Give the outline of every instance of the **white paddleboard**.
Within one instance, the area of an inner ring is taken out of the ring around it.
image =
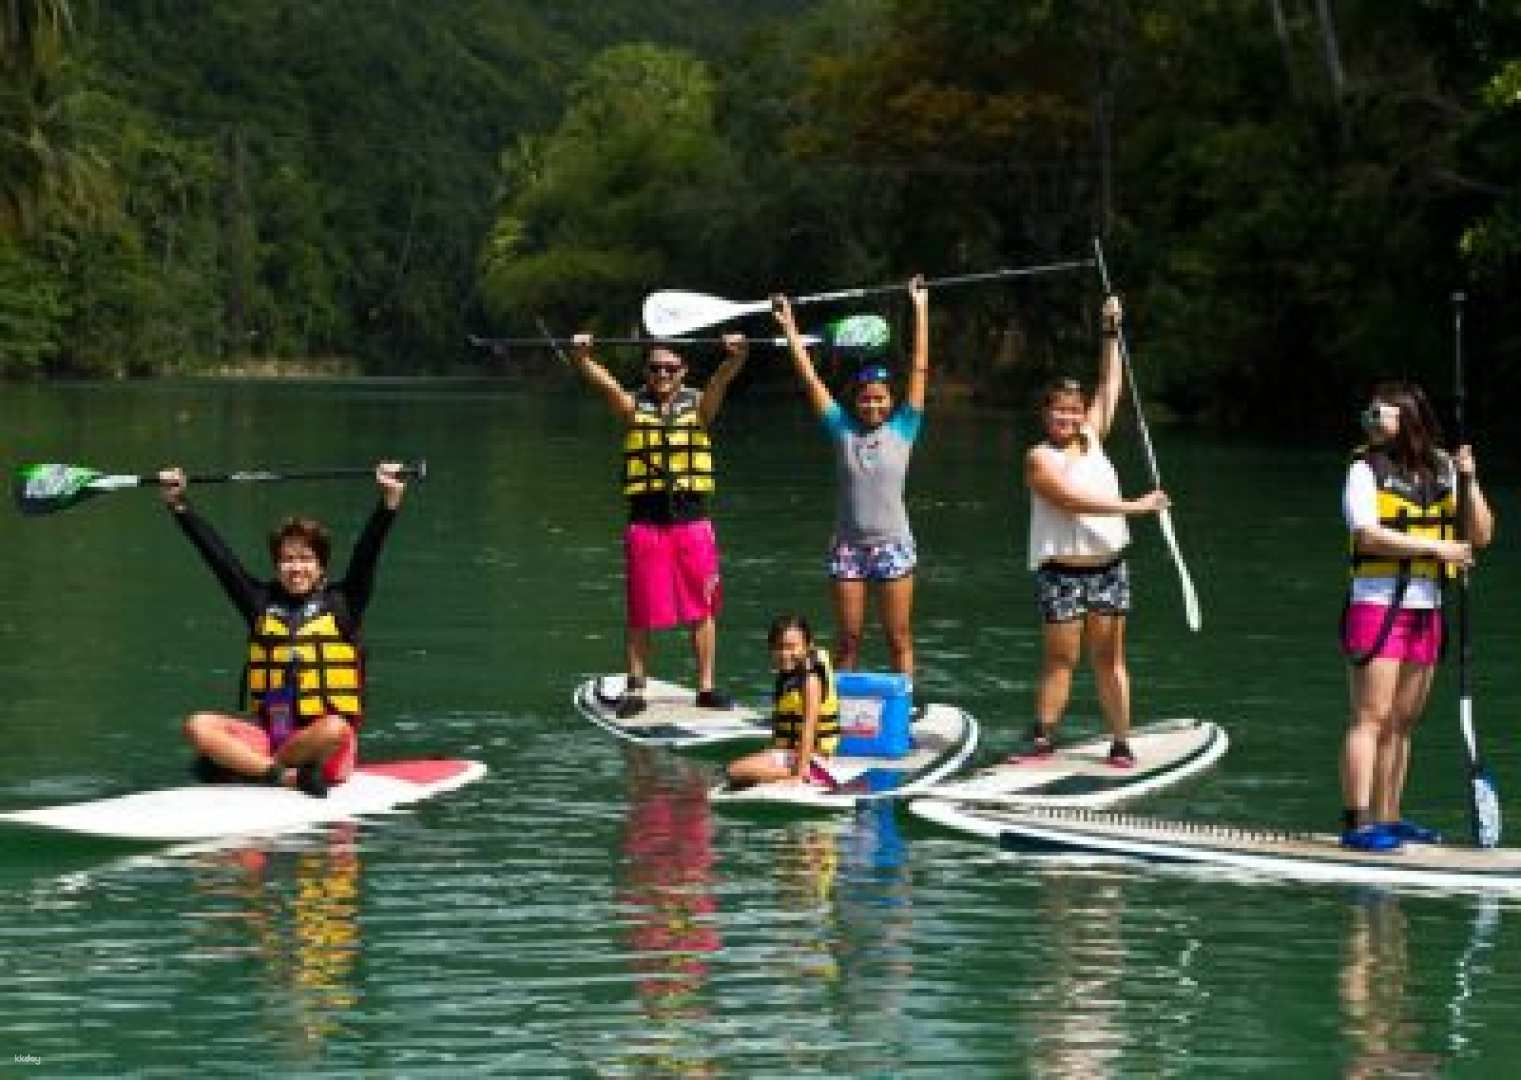
[[[486,765],[466,760],[420,759],[360,764],[351,779],[332,788],[326,798],[315,798],[290,788],[239,784],[202,784],[143,792],[117,797],[0,814],[0,823],[119,839],[146,841],[182,841],[209,840],[246,835],[272,835],[366,814],[383,812],[463,786],[484,776]]]
[[[1224,731],[1214,722],[1191,719],[1161,721],[1133,728],[1128,741],[1137,759],[1133,767],[1118,768],[1105,762],[1111,739],[1107,735],[1068,746],[1061,746],[1051,755],[998,764],[936,786],[926,796],[947,799],[975,799],[1064,806],[1101,807],[1154,792],[1210,768],[1227,750],[1229,741]]]
[[[1006,851],[1130,858],[1234,876],[1456,890],[1521,890],[1521,850],[1407,844],[1392,853],[1359,852],[1342,847],[1335,836],[1214,825],[1203,822],[1152,819],[1077,809],[963,802],[926,798],[911,804],[916,815],[955,830],[990,840]]]
[[[770,714],[737,702],[733,708],[720,710],[697,707],[694,689],[652,678],[647,680],[644,693],[646,708],[633,718],[621,719],[614,714],[624,689],[625,675],[613,674],[590,678],[578,686],[573,696],[573,705],[583,717],[619,738],[643,745],[683,749],[727,743],[764,741],[771,737]]]
[[[710,802],[721,805],[784,806],[831,811],[855,808],[858,802],[907,797],[929,788],[961,766],[975,749],[979,731],[976,720],[966,711],[949,705],[931,704],[911,727],[912,749],[901,758],[839,754],[830,759],[829,768],[839,785],[835,790],[815,784],[784,780],[735,789],[725,782],[710,790]]]

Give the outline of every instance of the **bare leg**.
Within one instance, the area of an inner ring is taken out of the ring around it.
[[[877,600],[892,669],[913,678],[915,667],[914,647],[911,621],[914,591],[914,578],[912,574],[902,578],[880,583],[877,593]]]
[[[1060,721],[1069,699],[1072,675],[1080,656],[1083,630],[1083,622],[1076,620],[1043,624],[1043,657],[1035,697],[1036,722],[1047,732],[1052,731]]]
[[[343,744],[348,732],[348,723],[340,717],[335,715],[321,718],[294,733],[281,746],[274,759],[279,764],[293,767],[307,764],[323,762]]]
[[[1413,731],[1421,719],[1435,674],[1434,666],[1403,663],[1399,667],[1394,691],[1390,722],[1380,746],[1372,806],[1376,820],[1394,822],[1401,820],[1401,801],[1407,775]]]
[[[832,651],[835,667],[840,670],[853,670],[857,667],[866,606],[866,586],[864,581],[854,580],[834,580],[833,593],[837,631]]]
[[[626,669],[629,676],[642,679],[646,677],[651,645],[651,633],[648,629],[628,627],[626,631],[625,647],[626,655]]]
[[[699,691],[713,690],[715,683],[716,647],[716,620],[710,615],[691,628],[691,638],[697,673]]]
[[[727,774],[731,782],[738,786],[749,786],[755,784],[787,779],[795,774],[792,770],[777,761],[772,753],[767,750],[745,756],[731,763],[727,768]]]
[[[231,725],[249,723],[242,718],[214,712],[198,712],[188,717],[183,726],[184,734],[195,750],[219,766],[251,778],[258,778],[267,773],[274,759],[237,737],[230,729]]]
[[[1122,616],[1089,613],[1086,617],[1086,637],[1101,706],[1112,737],[1116,740],[1127,740],[1130,730],[1130,692],[1124,645],[1126,619]]]
[[[1351,719],[1344,743],[1341,772],[1344,806],[1360,813],[1372,811],[1380,748],[1391,721],[1400,664],[1395,660],[1375,659],[1366,665],[1349,667],[1349,680]]]

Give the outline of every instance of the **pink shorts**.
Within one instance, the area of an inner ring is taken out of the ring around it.
[[[1435,665],[1440,657],[1442,638],[1442,617],[1439,609],[1402,609],[1396,615],[1388,636],[1375,655],[1374,659],[1389,659],[1423,665]],[[1346,614],[1342,644],[1343,652],[1348,655],[1361,657],[1369,651],[1377,640],[1388,609],[1386,605],[1360,602],[1351,604]]]
[[[343,743],[323,762],[322,774],[329,784],[343,783],[351,776],[357,763],[357,730],[349,723]],[[260,725],[249,721],[227,720],[223,730],[260,753],[271,756],[279,747],[272,747],[268,732]]]
[[[627,621],[629,628],[654,630],[697,623],[718,613],[721,600],[718,548],[712,523],[707,519],[670,524],[630,523],[624,534],[627,592]]]

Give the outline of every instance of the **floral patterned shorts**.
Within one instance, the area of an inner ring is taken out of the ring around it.
[[[916,564],[916,552],[912,544],[890,543],[875,545],[859,545],[836,541],[831,546],[826,557],[827,572],[833,580],[891,581],[906,577],[914,572]]]
[[[1127,566],[1122,558],[1105,565],[1089,567],[1046,562],[1035,572],[1036,600],[1044,621],[1048,623],[1068,622],[1087,614],[1126,615],[1130,607],[1130,590]]]

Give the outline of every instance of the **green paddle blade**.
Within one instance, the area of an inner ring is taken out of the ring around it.
[[[137,477],[109,477],[95,470],[64,464],[35,464],[21,466],[16,473],[14,490],[17,506],[23,514],[43,514],[67,508],[104,490],[113,490],[118,487],[136,485]]]
[[[861,314],[836,320],[827,327],[826,340],[838,347],[873,350],[885,348],[890,342],[890,328],[886,319],[879,315]]]

